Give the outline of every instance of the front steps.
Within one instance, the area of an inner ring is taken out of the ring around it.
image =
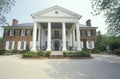
[[[51,51],[50,58],[53,59],[62,59],[63,58],[63,54],[62,51]]]

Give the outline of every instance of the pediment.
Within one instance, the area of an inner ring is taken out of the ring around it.
[[[33,18],[44,17],[72,17],[79,18],[80,20],[81,16],[81,15],[78,14],[66,9],[59,6],[53,6],[53,7],[43,10],[33,14],[32,15]]]

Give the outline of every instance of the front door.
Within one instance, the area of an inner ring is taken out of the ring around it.
[[[59,50],[59,41],[55,41],[54,44],[55,50]]]

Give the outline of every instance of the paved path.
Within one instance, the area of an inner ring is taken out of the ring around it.
[[[66,59],[52,59],[34,60],[29,60],[21,59],[19,55],[12,55],[10,56],[0,56],[0,79],[120,79],[120,57],[108,55],[91,55],[95,58],[89,59],[72,59],[74,60]]]

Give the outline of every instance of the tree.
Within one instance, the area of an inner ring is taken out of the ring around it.
[[[0,23],[1,25],[6,24],[6,19],[5,15],[10,11],[12,6],[14,5],[15,1],[16,0],[0,0]]]
[[[95,15],[99,15],[102,11],[104,14],[104,15],[106,18],[105,22],[108,24],[108,28],[107,26],[108,30],[108,34],[111,35],[116,36],[120,36],[120,0],[91,0],[91,2],[93,10],[92,14]]]

